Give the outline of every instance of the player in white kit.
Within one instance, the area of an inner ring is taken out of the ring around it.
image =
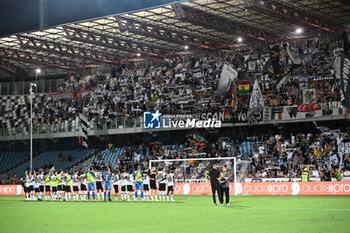
[[[38,179],[39,190],[39,194],[38,201],[42,201],[42,197],[43,195],[45,182],[44,181],[44,171],[41,171],[39,175],[38,174],[38,178],[37,181]]]
[[[126,185],[126,181],[128,177],[128,175],[125,171],[125,169],[122,169],[122,174],[121,172],[120,178],[121,194],[122,199],[124,202],[127,198],[126,193],[127,188]]]
[[[78,201],[79,199],[79,178],[78,171],[76,171],[72,177],[73,185],[73,201]]]
[[[115,171],[117,172],[114,174],[112,178],[113,182],[113,187],[115,191],[115,201],[118,201],[118,198],[117,198],[119,190],[120,179],[119,175],[119,171]]]
[[[167,177],[167,181],[168,185],[167,190],[167,201],[169,201],[169,195],[171,192],[171,201],[173,202],[174,200],[173,195],[175,183],[175,174],[174,176],[173,171],[170,171],[170,172]]]
[[[131,197],[132,195],[135,202],[135,196],[133,196],[133,183],[134,180],[133,175],[131,170],[128,174],[127,172],[126,184],[125,182],[126,188],[126,192],[127,200],[130,201],[130,195]]]
[[[166,186],[167,182],[167,173],[165,172],[165,168],[163,168],[159,173],[158,171],[159,188],[159,198],[161,202],[163,196],[163,201],[165,201]]]
[[[148,175],[148,171],[144,171],[142,175],[143,175],[143,189],[145,193],[145,200],[149,201],[149,196],[150,184],[150,180]]]

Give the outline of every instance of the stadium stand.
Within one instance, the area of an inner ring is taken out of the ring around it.
[[[85,149],[87,150],[76,151],[78,150],[55,151],[48,151],[40,154],[33,159],[33,169],[38,170],[41,168],[45,169],[49,169],[53,167],[58,170],[65,169],[69,168],[78,163],[84,160],[93,154],[95,150],[93,149]],[[13,176],[15,174],[22,176],[29,167],[29,161],[17,167],[12,169],[8,172],[9,176]]]
[[[272,79],[274,73],[268,53],[257,59],[258,51],[253,51],[243,56],[239,53],[223,53],[207,56],[193,56],[185,63],[175,59],[170,59],[157,66],[151,64],[146,68],[133,67],[135,69],[121,68],[113,74],[102,74],[71,77],[63,93],[36,95],[33,101],[34,105],[34,125],[39,131],[49,127],[53,132],[59,132],[64,130],[77,131],[79,113],[84,112],[88,114],[91,122],[114,123],[114,118],[139,118],[145,110],[151,111],[157,109],[164,114],[195,114],[215,110],[230,110],[231,98],[218,98],[216,93],[223,63],[228,63],[239,72],[239,79],[249,83],[248,93],[256,78],[260,83],[266,107],[288,106],[293,107],[299,105],[313,103],[331,103],[340,101],[340,82],[333,66],[334,59],[339,54],[342,44],[338,41],[333,42],[325,41],[318,47],[314,47],[307,43],[299,43],[297,48],[303,52],[299,64],[290,64],[286,62],[281,65],[281,70],[290,70],[282,75],[279,81]],[[1,96],[0,123],[6,130],[8,134],[28,134],[29,112],[30,108],[28,96]],[[249,104],[249,94],[237,91],[237,112],[247,109]],[[280,56],[288,57],[288,52],[294,49],[292,45],[282,43],[281,47]],[[255,69],[251,71],[246,61],[252,59],[256,62]],[[73,91],[73,95],[67,95],[67,91]],[[324,113],[330,110],[324,107]]]
[[[7,152],[0,152],[0,174],[12,168],[13,168],[26,161],[29,159],[29,156],[24,154],[20,152],[9,151]]]

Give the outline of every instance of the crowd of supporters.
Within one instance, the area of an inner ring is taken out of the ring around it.
[[[307,41],[295,43],[294,47],[286,42],[282,42],[277,45],[278,51],[278,69],[281,73],[276,75],[275,66],[271,61],[271,52],[261,47],[242,52],[221,51],[216,54],[191,56],[183,60],[178,58],[166,59],[161,62],[127,65],[113,68],[111,74],[104,74],[100,72],[94,75],[71,75],[59,89],[61,93],[55,95],[41,94],[36,96],[34,100],[34,124],[62,123],[76,118],[80,112],[87,112],[91,121],[105,122],[120,117],[132,118],[141,116],[144,110],[159,110],[164,114],[193,114],[216,109],[231,110],[231,96],[218,97],[217,88],[223,64],[228,62],[238,73],[238,80],[249,81],[249,85],[253,86],[254,80],[258,79],[264,98],[265,106],[289,106],[303,104],[306,97],[308,102],[318,103],[340,101],[340,81],[336,76],[333,64],[335,56],[342,50],[340,43],[326,40],[319,42],[317,37],[318,46],[311,46]],[[241,94],[237,91],[237,109],[247,109],[249,104],[249,94]],[[289,58],[287,51],[292,49],[297,50],[297,62]],[[17,118],[21,118],[21,110],[13,111]],[[28,102],[26,107],[28,112],[30,107]],[[311,88],[308,94],[302,93]]]
[[[107,122],[119,117],[133,118],[140,117],[144,111],[160,110],[164,114],[194,114],[217,109],[231,110],[231,96],[217,96],[217,89],[223,64],[228,63],[238,72],[238,81],[249,81],[250,87],[257,79],[261,88],[266,106],[288,106],[304,104],[306,96],[311,103],[320,103],[340,101],[340,83],[333,66],[334,59],[342,49],[340,43],[318,38],[314,44],[307,41],[289,43],[281,42],[268,49],[256,48],[238,52],[221,51],[216,54],[190,56],[185,59],[176,58],[166,59],[161,62],[126,65],[113,68],[111,74],[79,75],[70,76],[57,94],[37,94],[34,99],[34,125],[61,123],[77,118],[80,112],[88,113],[90,122]],[[254,140],[253,148],[248,156],[244,157],[238,147],[239,143],[226,139],[207,144],[203,150],[202,143],[186,142],[182,149],[157,143],[150,145],[140,145],[128,148],[125,154],[118,159],[118,168],[134,165],[150,159],[235,156],[240,159],[249,161],[249,165],[243,173],[245,177],[300,177],[301,169],[306,166],[312,171],[311,175],[328,180],[335,177],[338,172],[336,168],[347,169],[340,171],[346,176],[349,172],[349,154],[339,155],[337,148],[340,142],[338,138],[326,138],[320,134],[300,134],[289,135],[261,135]],[[249,104],[249,94],[237,92],[237,109],[247,109]],[[21,117],[22,111],[19,107],[13,111],[17,118]],[[345,130],[342,140],[348,140],[349,132]],[[303,93],[310,88],[316,93]],[[28,112],[30,107],[27,101],[26,106]],[[199,173],[196,178],[201,177]]]
[[[330,181],[341,180],[345,177],[350,177],[350,153],[347,151],[343,152],[338,149],[345,143],[350,143],[350,129],[344,130],[336,130],[337,134],[331,135],[320,132],[314,133],[295,133],[287,135],[282,132],[274,134],[262,134],[239,140],[233,140],[228,137],[223,137],[211,142],[207,141],[202,143],[192,139],[188,139],[182,145],[167,145],[159,141],[148,144],[143,144],[131,146],[125,146],[122,154],[118,156],[115,164],[107,163],[101,156],[102,151],[97,152],[92,156],[96,158],[93,163],[88,165],[98,168],[108,167],[112,170],[134,170],[139,164],[144,168],[148,168],[149,164],[149,160],[153,160],[190,158],[208,158],[237,157],[237,177],[242,181],[246,178],[300,178],[303,170],[307,167],[310,178],[318,178],[324,181]],[[184,168],[180,166],[181,162],[168,163],[175,171],[176,179],[182,180],[185,175],[186,179],[204,180],[205,176],[205,170],[198,169],[198,165],[203,161],[190,161],[188,166]],[[245,155],[239,145],[244,141],[250,143],[249,153]],[[79,163],[71,169],[75,170],[86,169],[87,163]],[[15,176],[1,181],[10,183],[19,182],[19,179]],[[227,160],[224,165],[232,171],[233,167],[233,161]],[[115,149],[111,143],[106,150],[113,152]],[[211,163],[206,165],[210,167]],[[220,162],[215,160],[214,163]]]

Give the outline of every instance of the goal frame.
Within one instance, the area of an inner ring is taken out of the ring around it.
[[[149,169],[153,168],[152,167],[152,162],[172,162],[187,161],[191,161],[195,160],[196,161],[213,160],[233,160],[234,162],[233,166],[234,178],[234,193],[235,197],[237,194],[236,190],[237,184],[237,173],[236,175],[237,170],[237,166],[236,157],[222,157],[218,158],[194,158],[176,159],[169,159],[153,160],[149,160]]]

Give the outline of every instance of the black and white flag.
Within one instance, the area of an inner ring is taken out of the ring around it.
[[[218,86],[218,96],[222,96],[226,94],[230,89],[232,85],[236,80],[238,75],[236,71],[230,65],[224,64]]]
[[[250,99],[249,107],[247,116],[248,120],[248,122],[250,125],[255,124],[262,119],[262,116],[264,105],[263,97],[257,80],[255,80],[255,81]]]
[[[203,77],[203,74],[200,66],[199,61],[197,61],[194,68],[193,69],[193,76],[194,78],[198,78]]]
[[[80,117],[82,129],[82,145],[87,148],[88,148],[88,119],[85,114],[80,114]]]
[[[341,99],[342,103],[346,108],[350,108],[350,89],[349,85],[350,77],[350,57],[346,55],[343,53],[341,56],[340,65],[341,88]]]

